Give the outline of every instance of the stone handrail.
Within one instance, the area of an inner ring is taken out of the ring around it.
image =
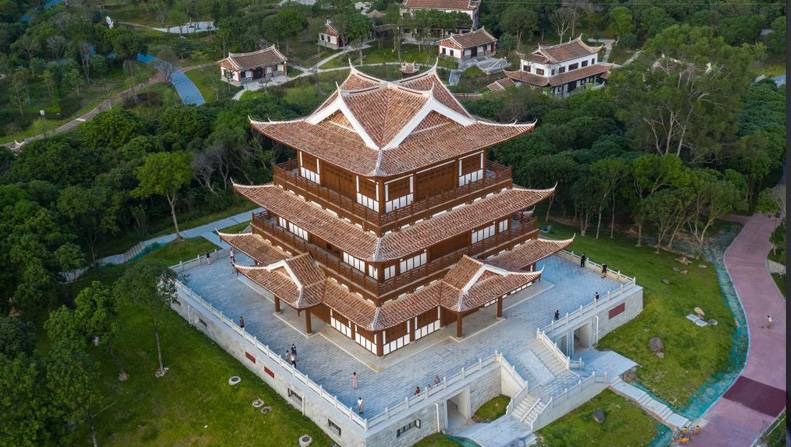
[[[573,311],[567,313],[562,317],[557,320],[553,320],[542,328],[542,332],[547,333],[567,324],[572,320],[582,315],[586,314],[591,310],[597,311],[599,307],[607,306],[612,302],[622,297],[626,293],[633,290],[636,284],[632,282],[621,284],[618,289],[608,291],[605,295],[597,300],[594,298],[588,305],[581,305]]]
[[[622,273],[620,270],[613,270],[608,268],[607,277],[621,283],[636,283],[636,277],[631,277]],[[578,264],[581,256],[572,251],[563,250],[558,254],[574,261]],[[602,268],[602,265],[593,261],[588,258],[586,261],[586,268],[600,273]]]
[[[570,358],[564,354],[554,342],[539,328],[537,328],[536,333],[537,339],[545,345],[555,357],[557,357],[565,367],[567,369],[569,369],[571,365]]]
[[[504,369],[508,371],[515,380],[519,383],[520,391],[514,396],[510,400],[506,408],[506,414],[510,414],[524,397],[524,395],[528,393],[529,389],[528,383],[505,358],[501,353],[500,358],[500,362]]]
[[[566,389],[563,392],[556,396],[551,397],[546,406],[555,406],[562,401],[569,398],[572,393],[579,393],[582,389],[582,388],[597,382],[602,378],[606,381],[609,379],[606,371],[602,373],[593,372],[590,376],[579,380],[576,385]]]
[[[392,407],[386,407],[384,411],[377,415],[367,420],[367,426],[372,427],[388,420],[392,417],[395,417],[406,410],[426,400],[430,397],[441,393],[449,387],[462,381],[470,375],[495,362],[501,362],[505,361],[500,352],[495,353],[483,359],[479,358],[477,362],[461,368],[459,372],[450,376],[443,377],[442,382],[438,385],[429,387],[424,391],[419,394],[406,397],[404,400]]]
[[[234,322],[229,319],[221,312],[184,284],[177,280],[175,283],[177,289],[181,291],[194,301],[202,306],[234,332],[261,351],[271,360],[290,373],[293,377],[306,386],[311,389],[337,409],[342,414],[343,414],[363,429],[368,429],[368,420],[361,417],[350,407],[348,407],[335,397],[324,390],[321,385],[317,384],[309,378],[307,374],[302,373],[260,341],[258,339],[242,329]]]
[[[525,414],[520,421],[520,422],[524,422],[524,421],[527,417],[533,410],[535,408],[540,405],[541,405],[542,400],[538,397],[535,402],[533,404],[525,413]],[[533,423],[529,421],[530,428],[532,432],[533,429]],[[544,405],[541,411],[543,411],[543,408],[546,408],[546,405]],[[551,403],[551,399],[550,397],[550,401]]]

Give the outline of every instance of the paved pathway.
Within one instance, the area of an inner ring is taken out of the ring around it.
[[[246,211],[233,216],[226,217],[204,225],[181,231],[182,236],[187,238],[202,237],[212,242],[222,248],[226,248],[230,247],[226,243],[222,242],[214,232],[215,229],[220,229],[246,221],[250,221],[251,213],[262,210],[258,208],[251,211]],[[168,243],[176,238],[175,232],[165,235],[156,237],[140,242],[124,253],[109,256],[102,258],[97,261],[100,265],[124,263],[139,253],[144,249],[149,246],[156,243]]]
[[[618,376],[610,385],[611,389],[618,394],[636,403],[645,411],[670,428],[675,429],[689,426],[690,421],[686,418],[673,412],[671,408],[665,404],[655,399],[649,394],[637,387],[624,381]]]
[[[189,22],[180,26],[162,27],[154,27],[147,25],[122,21],[117,22],[121,24],[134,27],[148,29],[160,32],[174,34],[187,34],[214,31],[218,29],[215,25],[213,21]]]
[[[605,52],[602,58],[601,62],[608,62],[612,49],[612,48],[615,43],[615,39],[609,39],[607,38],[595,39],[592,38],[587,40],[602,43],[605,47]]]
[[[749,446],[760,434],[763,428],[771,424],[775,417],[767,407],[767,403],[780,397],[786,391],[786,303],[769,274],[767,268],[767,255],[771,247],[769,236],[779,222],[774,218],[757,214],[752,216],[726,251],[724,261],[747,317],[749,340],[749,347],[746,366],[735,383],[702,417],[703,433],[694,439],[696,444],[711,446]],[[767,313],[774,319],[772,328],[767,328]]]

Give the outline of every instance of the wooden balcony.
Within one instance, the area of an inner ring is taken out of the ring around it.
[[[367,230],[371,230],[380,235],[387,231],[396,229],[404,225],[464,202],[470,202],[474,199],[512,184],[511,168],[491,161],[487,161],[484,178],[413,203],[404,207],[385,213],[381,213],[358,203],[354,200],[331,189],[308,180],[300,175],[297,161],[292,159],[273,166],[273,178],[274,184],[304,196],[335,212],[340,216],[361,224]]]
[[[295,253],[308,253],[327,270],[329,274],[346,283],[353,290],[361,293],[368,298],[380,303],[409,291],[440,277],[465,254],[472,256],[491,255],[525,240],[537,230],[537,222],[535,218],[512,219],[509,230],[432,260],[426,264],[386,280],[379,281],[343,262],[340,256],[315,244],[309,242],[278,226],[267,212],[253,214],[252,224],[254,229],[271,239],[274,243],[283,245]]]

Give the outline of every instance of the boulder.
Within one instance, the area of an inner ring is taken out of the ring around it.
[[[663,352],[659,351],[661,352],[656,352],[656,356],[661,359],[663,359],[665,355],[664,352]]]
[[[670,285],[671,284],[669,279],[665,278],[663,278],[662,277],[661,282],[666,285]]]
[[[695,307],[694,310],[695,313],[701,318],[705,316],[705,312],[699,307]]]
[[[705,269],[708,267],[704,264],[699,264],[698,267],[704,269]]]
[[[622,379],[627,382],[633,382],[637,379],[636,375],[636,371],[634,367],[622,374]]]
[[[682,270],[681,269],[680,274],[685,275],[689,274],[688,273],[688,270]]]
[[[605,414],[603,410],[601,409],[596,409],[592,414],[593,420],[600,424],[604,422],[605,418]]]
[[[662,352],[664,347],[662,340],[658,337],[652,337],[649,341],[649,348],[650,348],[652,352],[659,353],[657,352]]]
[[[674,272],[678,272],[681,270],[678,267],[674,266],[673,265],[672,269]]]

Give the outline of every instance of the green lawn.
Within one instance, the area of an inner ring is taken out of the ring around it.
[[[215,66],[210,66],[199,69],[191,70],[185,73],[196,85],[204,98],[207,102],[220,100],[232,97],[235,93],[242,89],[219,79],[219,69]]]
[[[658,431],[656,422],[636,405],[607,389],[586,403],[540,430],[538,435],[542,440],[541,444],[550,447],[565,447],[584,446],[588,447],[637,446],[645,446],[655,437]],[[604,422],[600,424],[592,418],[592,413],[598,409],[603,410],[605,417]]]
[[[463,72],[457,85],[451,87],[451,90],[455,92],[474,93],[487,91],[486,86],[495,81],[504,77],[502,72],[495,73],[488,75],[476,67],[471,67]]]
[[[401,60],[407,62],[415,62],[426,65],[433,65],[436,60],[438,55],[438,51],[436,46],[423,46],[420,48],[416,45],[403,44],[401,48]],[[373,43],[371,48],[363,49],[363,64],[380,64],[384,62],[399,62],[397,51],[393,50],[392,41],[384,41],[382,48],[378,48],[378,44]],[[345,57],[338,57],[324,64],[319,68],[333,68],[347,66],[349,60]],[[455,68],[457,64],[454,59],[446,57],[439,59],[438,65],[447,68]],[[359,57],[357,51],[348,54],[355,66],[359,64]]]
[[[156,368],[156,354],[153,333],[145,310],[137,307],[121,307],[118,321],[119,332],[113,348],[129,378],[126,382],[117,381],[118,367],[107,353],[97,352],[101,365],[102,410],[97,417],[99,444],[106,446],[136,446],[141,445],[178,446],[249,445],[276,446],[297,445],[298,436],[309,434],[315,440],[312,445],[329,446],[331,441],[320,429],[291,406],[258,378],[201,333],[191,327],[174,312],[164,313],[161,334],[164,364],[171,369],[163,379],[155,379],[153,373]],[[210,242],[200,239],[189,239],[160,247],[143,256],[170,264],[191,258],[214,247]],[[99,280],[109,284],[123,273],[126,265],[95,268],[74,284],[74,292],[92,280]],[[251,403],[258,397],[274,410],[265,416],[252,408]],[[226,383],[231,375],[239,375],[243,382],[232,387]]]
[[[787,298],[786,280],[785,275],[778,274],[776,273],[771,274],[771,275],[774,281],[775,282],[784,298]]]
[[[423,439],[414,445],[413,447],[459,447],[459,444],[451,440],[447,436],[440,433],[435,433]]]
[[[721,293],[713,266],[705,261],[695,261],[687,267],[675,261],[676,255],[662,251],[656,253],[653,247],[635,247],[635,240],[618,237],[614,240],[604,237],[598,240],[578,234],[571,248],[578,253],[584,253],[594,261],[607,264],[611,270],[620,270],[630,276],[636,276],[638,284],[644,287],[644,309],[638,317],[604,337],[598,344],[599,349],[610,349],[630,358],[640,365],[637,371],[638,380],[661,398],[678,408],[685,406],[694,392],[710,377],[727,366],[735,321]],[[719,324],[702,328],[696,326],[684,317],[697,306],[704,310],[707,319],[717,319]],[[655,336],[661,337],[665,348],[665,358],[659,359],[648,347],[648,339]],[[575,230],[552,222],[553,229],[550,238],[569,238]],[[673,267],[689,272],[685,275],[673,271]],[[669,286],[661,282],[664,277],[670,281]],[[699,268],[700,263],[708,268]]]
[[[174,232],[172,220],[169,216],[165,216],[157,222],[150,224],[148,233],[140,231],[129,231],[123,235],[109,240],[103,241],[97,245],[97,258],[124,252],[140,241]],[[202,215],[198,209],[192,215],[187,214],[179,216],[179,227],[181,231],[196,227],[255,208],[255,205],[248,201],[233,196],[232,203],[224,210]]]
[[[220,232],[227,233],[237,233],[241,232],[250,225],[250,220],[219,229]]]
[[[784,410],[767,433],[766,433],[761,437],[762,445],[769,447],[785,447],[786,445],[785,433],[786,423],[786,412]]]
[[[477,422],[491,422],[505,414],[507,405],[508,405],[511,399],[509,396],[500,395],[484,403],[475,413],[472,419]]]
[[[630,57],[634,54],[634,50],[629,49],[625,47],[619,45],[615,45],[612,50],[608,63],[623,64]]]
[[[38,81],[31,83],[28,87],[30,101],[25,103],[21,115],[18,108],[12,101],[12,83],[8,77],[0,81],[0,115],[6,119],[0,126],[0,144],[52,131],[74,118],[88,112],[103,101],[132,86],[144,82],[154,75],[156,69],[142,64],[134,63],[132,74],[126,74],[119,68],[102,77],[95,77],[91,83],[80,87],[79,95],[76,91],[67,91],[65,86],[56,99],[49,95],[48,90]],[[45,110],[45,117],[41,118],[39,114],[40,110]]]

